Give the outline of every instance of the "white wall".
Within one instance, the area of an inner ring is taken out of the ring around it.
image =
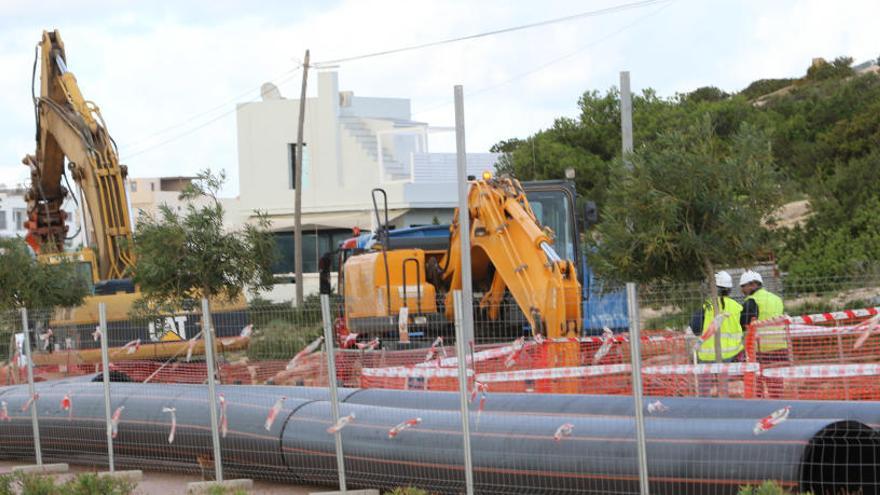
[[[5,217],[5,228],[0,228],[0,237],[19,237],[24,238],[26,230],[16,228],[14,211],[20,211],[26,216],[27,204],[24,198],[25,191],[21,189],[6,189],[0,191],[0,214]],[[61,208],[68,213],[67,224],[69,226],[68,235],[73,238],[64,242],[68,248],[75,248],[85,244],[85,233],[81,230],[76,234],[82,222],[81,214],[73,198],[70,195]],[[0,225],[4,224],[0,220]]]

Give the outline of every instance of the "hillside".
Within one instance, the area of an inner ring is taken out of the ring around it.
[[[880,271],[880,115],[880,80],[876,64],[864,64],[854,71],[851,59],[842,57],[830,62],[815,62],[800,79],[762,79],[737,92],[729,93],[714,87],[702,87],[688,93],[663,98],[650,89],[634,97],[634,139],[637,146],[649,146],[664,132],[683,131],[708,114],[723,146],[730,146],[733,134],[744,125],[755,126],[767,134],[776,167],[783,178],[779,195],[797,211],[782,210],[786,217],[799,211],[797,220],[779,218],[774,244],[768,247],[776,256],[782,269],[794,277],[833,277],[861,275]],[[606,92],[586,91],[579,100],[579,118],[558,118],[552,127],[523,139],[512,139],[498,143],[493,150],[505,152],[498,168],[526,180],[562,178],[565,168],[574,167],[579,196],[596,201],[600,207],[613,191],[608,190],[609,176],[621,164],[618,91],[614,87]],[[805,204],[809,203],[809,216],[804,214]]]

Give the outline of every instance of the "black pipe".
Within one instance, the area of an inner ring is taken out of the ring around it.
[[[877,492],[879,435],[861,422],[822,418],[793,419],[798,408],[792,406],[793,418],[758,436],[753,433],[756,417],[707,417],[701,407],[712,410],[716,401],[693,399],[688,417],[647,420],[648,455],[652,492],[673,494],[735,493],[739,485],[771,479],[785,482],[795,489],[821,493],[845,491]],[[479,493],[601,493],[638,490],[633,422],[631,417],[591,416],[565,412],[591,402],[587,396],[538,396],[526,394],[490,394],[484,413],[471,413],[476,484]],[[460,493],[463,481],[459,411],[429,409],[453,394],[342,390],[342,415],[355,413],[356,419],[342,431],[349,485],[387,488],[412,484],[440,493]],[[228,404],[228,434],[223,439],[224,463],[227,473],[295,482],[336,483],[333,437],[325,431],[331,422],[325,389],[254,386],[219,386]],[[206,389],[199,385],[113,383],[113,408],[124,407],[115,444],[118,464],[195,471],[210,464],[211,451]],[[106,463],[102,384],[69,380],[36,384],[41,398],[37,403],[45,458]],[[26,387],[0,388],[0,396],[7,404],[13,421],[0,422],[0,455],[19,458],[33,457],[29,413],[20,409],[27,400]],[[422,397],[418,409],[354,404],[372,397],[390,406],[394,400]],[[390,439],[387,431],[400,422],[420,416],[422,423]],[[269,410],[284,393],[288,395],[275,422],[266,431],[264,424]],[[561,408],[547,413],[516,413],[552,399]],[[174,444],[169,446],[170,415],[162,412],[163,407],[175,407],[178,425]],[[552,436],[564,422],[573,424],[573,434],[556,442]],[[70,393],[74,414],[61,410],[61,398]],[[683,408],[683,398],[668,405]]]
[[[880,401],[815,401],[701,398],[644,397],[645,405],[659,401],[669,410],[647,417],[684,419],[689,418],[751,418],[756,420],[786,406],[791,406],[790,419],[842,419],[858,421],[876,429],[880,427]],[[485,411],[515,414],[542,414],[568,416],[634,417],[633,399],[629,396],[611,395],[538,394],[492,393],[490,388],[484,407]],[[392,390],[384,389],[340,389],[340,393],[351,390],[344,402],[351,404],[370,405],[397,408],[415,408],[437,410],[460,410],[458,393],[448,392]]]

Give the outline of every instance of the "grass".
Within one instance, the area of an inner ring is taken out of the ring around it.
[[[128,495],[134,493],[137,484],[129,480],[98,475],[91,473],[79,474],[73,478],[63,482],[52,476],[43,476],[35,474],[13,473],[0,476],[0,495]]]

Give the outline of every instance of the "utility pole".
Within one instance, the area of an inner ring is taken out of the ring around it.
[[[632,119],[632,98],[630,84],[630,76],[629,71],[620,71],[620,101],[621,123],[622,145],[622,152],[624,164],[629,168],[633,167],[627,155],[633,152]]]
[[[301,209],[302,189],[302,171],[304,140],[304,128],[309,61],[309,50],[306,49],[303,64],[303,73],[300,98],[300,103],[297,134],[297,146],[295,152],[294,177],[295,197],[295,207],[294,250],[296,305],[300,309],[303,305],[303,277]]]

